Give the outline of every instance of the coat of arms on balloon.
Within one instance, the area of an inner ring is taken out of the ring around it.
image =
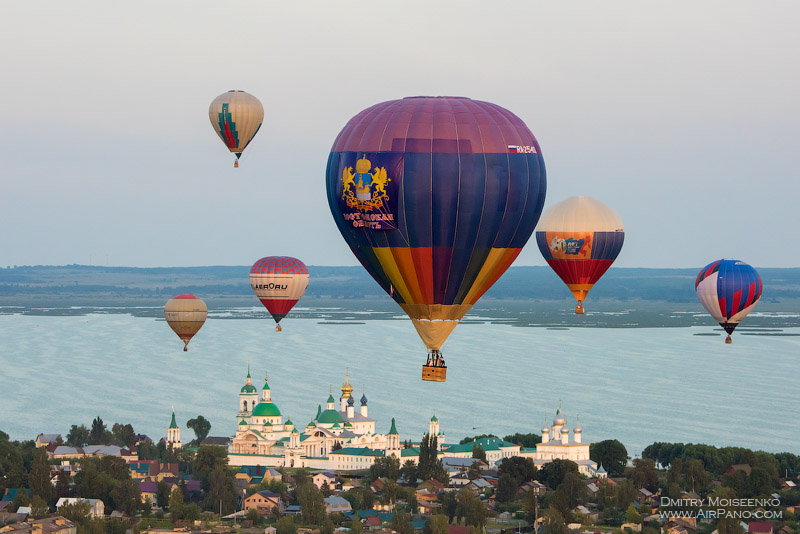
[[[351,222],[354,227],[364,227],[376,230],[385,230],[394,229],[398,226],[395,219],[394,198],[394,180],[387,171],[386,166],[375,165],[364,153],[355,163],[355,174],[352,166],[345,163],[340,180],[342,209],[346,221]],[[397,155],[384,154],[371,156],[374,161],[382,156],[397,159]],[[399,162],[389,162],[390,169],[400,167]]]

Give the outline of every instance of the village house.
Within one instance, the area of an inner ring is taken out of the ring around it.
[[[129,466],[132,478],[137,479],[152,480],[157,482],[167,477],[175,477],[179,476],[178,463],[161,463],[156,460],[135,460],[129,462]]]
[[[244,499],[243,510],[256,509],[259,515],[266,515],[270,513],[273,508],[277,508],[281,513],[283,510],[283,503],[279,495],[268,490],[264,490],[253,494]]]
[[[330,514],[335,513],[340,513],[344,514],[352,511],[351,503],[345,499],[341,497],[337,496],[331,496],[324,499],[326,509],[326,513]]]
[[[52,444],[60,445],[63,441],[60,434],[45,434],[41,433],[35,438],[35,443],[36,447],[46,447]]]
[[[55,516],[46,518],[10,524],[4,527],[0,528],[0,533],[5,534],[77,534],[77,526],[73,523],[65,518],[60,516]]]

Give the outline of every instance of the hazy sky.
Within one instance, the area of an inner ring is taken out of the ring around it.
[[[800,227],[797,147],[800,142],[800,4],[795,1],[643,2],[639,1],[351,1],[297,2],[141,1],[123,5],[117,2],[8,1],[0,4],[0,96],[5,103],[0,130],[0,266],[68,263],[141,266],[248,265],[265,255],[294,255],[313,265],[357,264],[332,221],[323,187],[326,162],[334,138],[352,115],[377,102],[415,95],[458,95],[497,103],[521,117],[539,139],[548,171],[547,207],[571,195],[590,195],[612,206],[625,222],[626,242],[616,265],[632,267],[699,267],[719,257],[737,257],[759,267],[800,266],[800,250],[793,232]],[[256,94],[265,106],[265,122],[237,168],[208,122],[208,103],[221,92],[236,88]],[[534,242],[528,243],[516,265],[545,265]]]

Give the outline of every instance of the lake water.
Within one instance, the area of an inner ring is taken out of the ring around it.
[[[239,392],[250,364],[255,385],[260,389],[267,371],[274,402],[297,426],[305,426],[328,397],[331,386],[336,399],[348,368],[357,400],[366,389],[371,417],[378,419],[378,432],[387,432],[394,416],[402,439],[419,440],[434,412],[449,443],[468,435],[492,433],[502,436],[519,431],[540,433],[546,415],[549,424],[560,401],[571,429],[579,414],[585,442],[619,438],[633,456],[654,441],[688,442],[800,453],[800,426],[797,421],[800,391],[800,328],[784,328],[781,335],[734,335],[734,344],[725,346],[721,337],[713,327],[659,328],[582,328],[552,329],[476,321],[459,325],[443,349],[449,368],[446,384],[420,381],[425,352],[410,321],[388,316],[382,319],[344,324],[324,324],[324,319],[286,318],[283,333],[276,333],[267,319],[234,319],[237,309],[211,316],[186,352],[163,320],[112,313],[65,316],[0,314],[0,428],[14,439],[33,439],[39,432],[66,434],[71,424],[87,424],[98,414],[110,428],[114,422],[129,423],[155,440],[165,435],[173,405],[186,443],[194,436],[184,423],[200,413],[212,423],[211,435],[233,435]]]

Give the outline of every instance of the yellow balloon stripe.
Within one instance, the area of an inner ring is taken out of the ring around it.
[[[411,294],[402,276],[392,253],[390,247],[373,247],[374,252],[385,273],[392,283],[394,290],[399,293],[401,298],[407,303],[415,303],[412,299]]]
[[[419,282],[420,275],[424,277],[425,273],[417,273],[410,248],[400,247],[390,247],[396,263],[407,287],[410,293],[414,303],[426,304]]]
[[[490,252],[486,260],[470,290],[464,300],[465,303],[472,305],[479,298],[484,285],[489,280],[491,280],[496,266],[503,260],[505,252],[509,250],[505,248],[493,248]]]

